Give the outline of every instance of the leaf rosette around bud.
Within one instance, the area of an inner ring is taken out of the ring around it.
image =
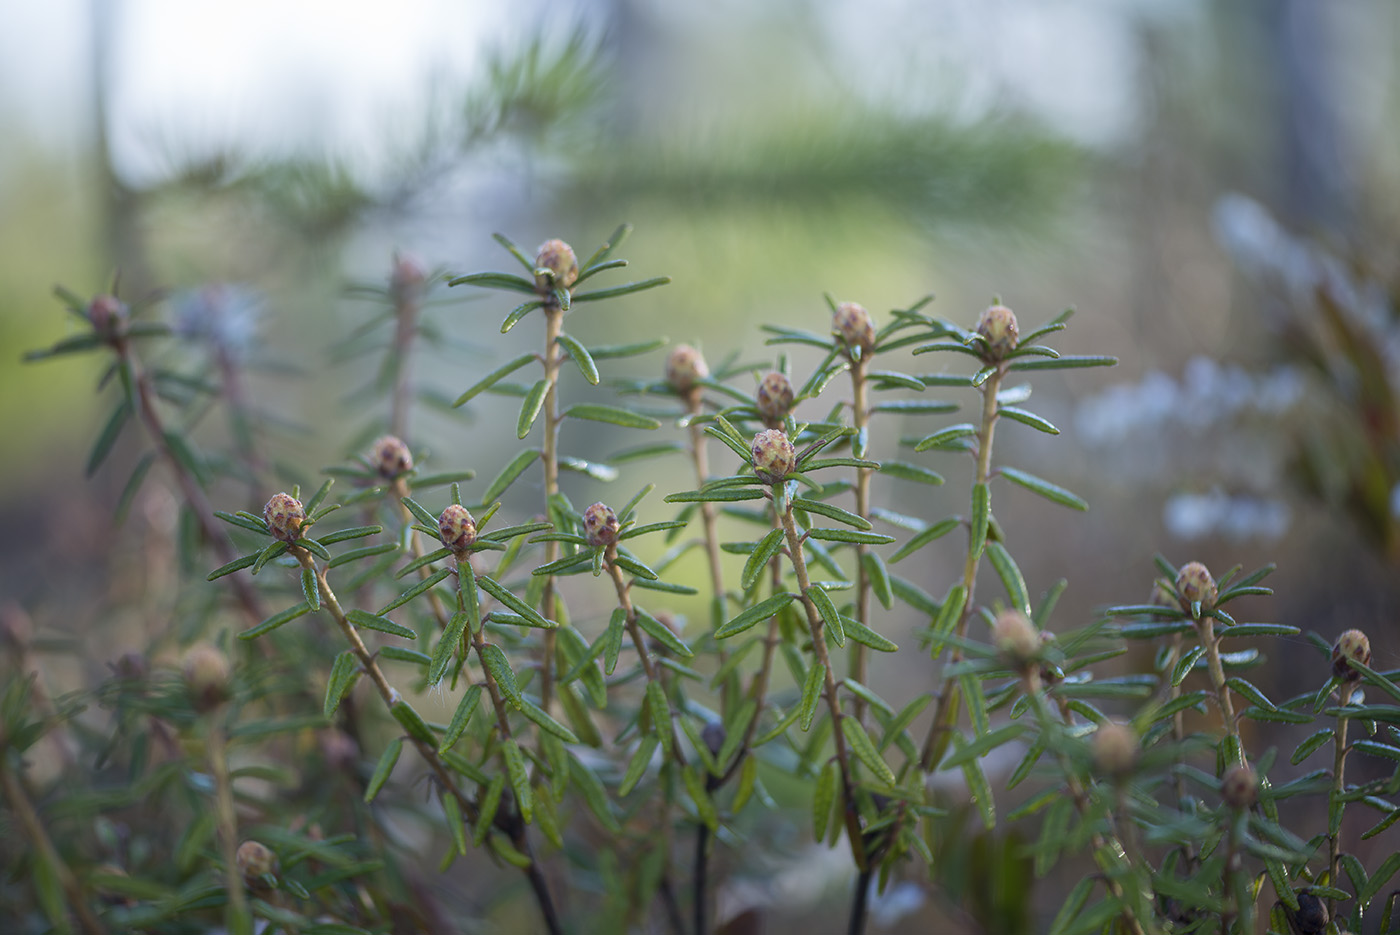
[[[412,302],[420,298],[428,278],[428,272],[421,260],[410,254],[395,253],[390,278],[390,290],[393,298],[397,303]]]
[[[228,657],[214,646],[207,644],[197,644],[186,653],[182,669],[184,681],[192,704],[198,712],[207,713],[216,709],[229,699],[231,692],[232,672]]]
[[[670,353],[666,362],[665,373],[666,380],[673,390],[682,395],[690,394],[698,385],[700,381],[709,377],[710,371],[706,361],[699,350],[690,345],[682,344],[675,347]]]
[[[465,553],[476,540],[477,529],[472,514],[464,507],[458,504],[451,504],[439,516],[439,533],[443,545],[459,554]]]
[[[596,502],[585,509],[583,516],[585,536],[593,548],[605,548],[616,542],[620,528],[619,520],[614,510],[603,502]]]
[[[994,304],[982,312],[975,331],[986,341],[988,363],[1002,360],[1016,348],[1019,338],[1019,330],[1016,317],[1012,310],[1000,304]]]
[[[549,239],[539,246],[535,259],[536,275],[536,288],[546,293],[558,288],[567,289],[577,281],[579,270],[576,256],[571,246],[560,239]]]
[[[1139,753],[1139,738],[1132,728],[1116,722],[1109,722],[1100,725],[1095,732],[1092,744],[1093,761],[1096,772],[1109,778],[1120,779],[1127,776],[1136,765]]]
[[[263,513],[269,532],[273,537],[288,543],[294,542],[299,538],[306,519],[305,511],[301,502],[289,494],[283,492],[275,495],[266,503]]]
[[[1244,765],[1236,765],[1227,771],[1221,781],[1221,789],[1222,799],[1227,806],[1234,809],[1247,809],[1257,802],[1258,778],[1253,769]]]
[[[1349,629],[1341,634],[1333,646],[1331,655],[1333,675],[1346,682],[1356,682],[1362,677],[1362,673],[1350,664],[1354,662],[1369,667],[1372,658],[1369,638],[1360,629]]]
[[[784,423],[794,404],[795,394],[791,383],[787,376],[780,372],[774,371],[764,375],[757,388],[755,398],[756,407],[767,428],[778,428]]]
[[[369,460],[376,471],[384,478],[392,480],[413,469],[414,464],[411,452],[407,444],[394,435],[386,435],[375,440],[371,446]]]
[[[992,627],[992,640],[1004,663],[1015,669],[1021,669],[1038,660],[1043,643],[1040,634],[1024,614],[1016,610],[1009,610],[1001,613],[996,619]]]
[[[268,877],[275,878],[280,871],[280,863],[275,853],[258,841],[246,840],[239,845],[236,854],[236,863],[245,882],[250,889],[260,890],[269,888]]]
[[[751,451],[755,473],[761,480],[771,485],[780,484],[796,467],[796,451],[785,433],[778,429],[770,429],[759,433],[754,437],[751,447]]]
[[[129,307],[114,296],[104,294],[94,297],[88,305],[86,312],[89,321],[96,332],[103,337],[109,339],[117,337],[124,333],[129,317]]]
[[[1190,562],[1179,569],[1175,585],[1183,610],[1189,614],[1192,612],[1192,605],[1199,602],[1204,612],[1213,608],[1218,595],[1216,583],[1206,566],[1199,562]]]
[[[869,311],[856,302],[843,302],[838,305],[833,313],[832,332],[845,346],[848,356],[866,356],[874,349],[876,333]]]

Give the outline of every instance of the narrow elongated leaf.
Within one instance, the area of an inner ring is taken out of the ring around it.
[[[915,446],[915,451],[922,452],[934,448],[942,448],[960,440],[977,434],[977,428],[970,423],[963,423],[948,427],[923,438]]]
[[[718,629],[715,633],[715,639],[724,639],[738,634],[750,628],[765,619],[772,616],[789,604],[798,596],[788,591],[774,596],[744,610]]]
[[[556,339],[557,343],[566,350],[577,366],[582,374],[589,383],[595,385],[599,384],[600,376],[596,365],[588,350],[574,338],[566,334],[560,334]]]
[[[973,485],[972,496],[969,554],[975,557],[980,557],[984,550],[990,518],[990,498],[988,485],[984,483],[977,483]]]
[[[517,422],[517,437],[523,439],[528,435],[543,405],[550,382],[546,379],[541,379],[534,384],[527,393],[522,403]]]
[[[1024,726],[1018,723],[1013,723],[981,735],[970,743],[960,746],[942,762],[939,769],[947,769],[956,766],[960,767],[966,763],[978,759],[1001,745],[1019,737],[1025,730]]]
[[[893,591],[888,570],[883,559],[876,553],[872,551],[865,553],[861,558],[872,592],[883,607],[887,610],[892,609]]]
[[[897,562],[907,557],[927,544],[945,535],[957,527],[959,523],[958,519],[948,518],[935,523],[917,534],[891,556],[890,561]]]
[[[816,608],[832,637],[839,646],[845,646],[845,635],[841,618],[832,600],[822,588],[813,585],[805,592],[808,598]]]
[[[671,279],[667,275],[624,284],[619,286],[571,296],[573,303],[601,300],[630,294],[670,283]]]
[[[618,607],[613,610],[608,629],[604,636],[604,670],[607,675],[613,675],[618,659],[626,626],[626,612],[624,608]]]
[[[479,651],[483,666],[495,682],[500,693],[504,697],[517,709],[521,707],[523,700],[516,681],[514,673],[504,652],[496,644],[486,643]]]
[[[485,575],[476,576],[476,581],[480,588],[485,591],[506,607],[523,617],[533,626],[548,629],[553,629],[559,625],[555,622],[544,618],[539,612],[517,597],[510,591],[490,577]]]
[[[648,713],[651,718],[653,730],[664,751],[669,754],[672,748],[673,736],[669,703],[659,682],[648,681],[645,693]]]
[[[563,413],[564,418],[575,418],[612,424],[626,427],[644,429],[655,429],[660,427],[660,421],[649,416],[616,407],[594,404],[576,404]]]
[[[438,584],[452,574],[452,568],[443,568],[423,579],[405,591],[378,611],[380,617],[395,609],[408,603]],[[383,632],[395,632],[392,628]],[[347,616],[352,616],[355,612],[351,611]]]
[[[516,805],[523,820],[528,824],[532,821],[534,801],[524,754],[514,738],[506,738],[501,747],[507,770],[509,782],[516,801]]]
[[[664,498],[664,502],[671,503],[714,502],[731,502],[764,499],[764,489],[756,487],[715,488],[695,491],[686,491],[670,494]]]
[[[1012,371],[1021,371],[1071,369],[1091,367],[1112,366],[1118,364],[1118,358],[1110,356],[1064,356],[1057,359],[1049,359],[1013,360],[1007,368]]]
[[[570,729],[559,722],[542,709],[527,700],[523,700],[519,710],[529,719],[551,734],[570,744],[579,744],[579,739]]]
[[[433,654],[428,675],[429,685],[436,685],[442,680],[465,631],[469,623],[469,615],[465,612],[458,612],[451,617],[443,633]]]
[[[521,304],[512,309],[501,323],[499,330],[501,334],[506,334],[528,314],[544,305],[543,301],[536,299]]]
[[[1060,434],[1060,430],[1046,419],[1034,413],[1012,406],[1001,406],[998,410],[998,414],[1036,429],[1047,434],[1056,435]]]
[[[774,528],[761,540],[749,557],[745,564],[741,578],[741,586],[746,591],[752,587],[769,562],[781,549],[784,537],[783,529]]]
[[[1031,616],[1031,610],[1029,596],[1024,579],[1012,556],[1002,543],[997,540],[986,543],[986,553],[1006,589],[1012,605],[1027,617]]]
[[[643,776],[660,743],[656,736],[649,734],[642,737],[638,748],[629,762],[628,767],[618,788],[618,796],[627,796]]]
[[[310,567],[303,567],[301,574],[301,582],[302,592],[307,604],[314,610],[320,610],[320,594],[315,571]]]
[[[123,398],[111,415],[98,436],[91,450],[85,469],[85,477],[91,477],[109,454],[132,412],[131,404],[127,399]]]
[[[483,288],[500,289],[534,295],[536,291],[535,283],[517,275],[495,272],[481,272],[448,279],[448,286],[471,285]]]
[[[1085,511],[1089,508],[1086,501],[1069,491],[1034,475],[1014,468],[1003,467],[998,470],[1003,477],[1053,502],[1081,511]]]
[[[451,748],[464,733],[472,716],[479,705],[484,686],[478,683],[471,685],[463,695],[455,711],[452,719],[438,747],[440,753]]]
[[[801,729],[805,732],[809,730],[819,705],[825,685],[826,667],[819,661],[815,661],[808,670],[807,675],[804,681],[799,709],[799,721]]]
[[[880,463],[879,472],[900,479],[935,486],[943,485],[944,481],[942,475],[921,466],[901,461],[885,460]]]
[[[402,751],[403,737],[396,737],[390,742],[381,755],[366,788],[364,799],[365,803],[370,803],[375,799],[394,768]]]
[[[454,409],[507,378],[516,371],[535,360],[535,354],[522,354],[509,363],[497,368],[475,383],[452,404]]]
[[[684,658],[693,658],[694,654],[690,647],[675,634],[670,628],[642,609],[637,607],[637,623],[642,630],[665,646],[672,652]]]
[[[250,640],[261,636],[299,617],[311,612],[312,608],[307,603],[302,603],[293,607],[273,615],[257,625],[238,634],[239,639]]]
[[[841,619],[842,627],[845,636],[856,642],[881,652],[896,652],[898,648],[897,644],[871,629],[859,621],[843,615]]]
[[[257,552],[236,559],[212,571],[207,577],[207,581],[212,581],[253,565],[259,557]]]
[[[800,510],[810,513],[815,513],[864,531],[869,531],[872,527],[870,522],[857,514],[847,511],[824,502],[799,497],[793,499],[791,504],[793,509]]]
[[[506,465],[491,483],[483,498],[484,502],[492,502],[498,499],[513,482],[535,461],[541,456],[538,450],[530,449],[519,453]]]
[[[820,842],[825,838],[839,787],[839,772],[835,760],[830,760],[823,766],[813,793],[813,826],[814,840]]]
[[[889,544],[896,541],[895,537],[883,534],[835,528],[816,527],[805,533],[809,539],[871,545]]]
[[[327,684],[326,693],[323,704],[323,715],[329,719],[337,709],[342,699],[355,683],[362,671],[358,660],[353,653],[347,650],[338,654],[332,668]]]
[[[852,753],[884,783],[891,786],[897,783],[893,772],[883,759],[858,720],[852,717],[843,717],[841,724],[841,730]]]
[[[383,531],[380,525],[366,525],[331,532],[317,537],[317,541],[326,546],[336,543],[377,534]]]

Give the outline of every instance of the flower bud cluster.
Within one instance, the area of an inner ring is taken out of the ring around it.
[[[770,429],[759,433],[754,437],[751,448],[755,473],[760,479],[771,485],[780,483],[796,469],[796,452],[791,442],[783,431],[776,429]]]
[[[371,446],[369,460],[377,472],[386,479],[392,480],[413,469],[414,464],[411,452],[407,445],[396,436],[386,435],[375,440]]]
[[[1341,634],[1334,645],[1331,654],[1333,675],[1346,682],[1356,682],[1362,677],[1362,673],[1350,664],[1354,662],[1369,667],[1372,657],[1369,639],[1363,631],[1356,629],[1350,629]]]
[[[202,643],[194,646],[186,654],[183,665],[183,677],[193,706],[201,713],[208,713],[220,707],[231,695],[232,672],[227,656],[217,648],[209,644]]]
[[[1109,778],[1120,779],[1126,777],[1136,765],[1139,753],[1139,739],[1135,731],[1129,726],[1114,722],[1109,722],[1100,725],[1095,732],[1092,745],[1094,767],[1099,773]]]
[[[272,536],[290,544],[300,537],[306,518],[305,510],[301,502],[289,494],[284,492],[274,495],[266,504],[264,510],[264,519]]]
[[[862,305],[851,301],[838,304],[833,315],[832,332],[845,346],[848,356],[868,356],[875,346],[876,334],[870,314]]]
[[[595,548],[604,548],[616,543],[620,527],[619,520],[614,510],[602,502],[596,502],[585,509],[583,516],[584,531],[589,545]]]
[[[239,870],[250,889],[261,890],[268,888],[267,876],[277,877],[280,867],[280,863],[275,853],[257,840],[245,840],[237,849],[235,859]]]
[[[451,504],[440,514],[439,525],[440,538],[444,546],[459,554],[465,553],[475,541],[477,532],[474,519],[469,511],[459,504]]]
[[[93,297],[86,310],[87,316],[94,330],[105,338],[112,338],[121,335],[129,318],[128,306],[113,296],[104,294]]]
[[[1012,310],[1000,304],[989,306],[981,315],[976,328],[977,333],[987,342],[987,359],[988,363],[1002,360],[1016,348],[1019,337],[1019,331],[1016,317]]]
[[[1217,585],[1207,567],[1199,562],[1190,562],[1179,569],[1175,585],[1184,611],[1190,614],[1193,603],[1200,602],[1203,611],[1213,608],[1218,596]]]
[[[560,239],[550,239],[539,246],[535,259],[536,275],[536,288],[546,293],[557,288],[569,288],[577,281],[579,270],[576,256],[570,245]]]
[[[778,428],[783,425],[794,404],[794,390],[787,376],[777,371],[766,373],[759,383],[755,396],[756,407],[767,428]]]
[[[704,358],[699,350],[690,345],[682,344],[673,349],[667,359],[665,373],[667,382],[673,390],[682,395],[689,394],[695,389],[700,381],[709,377],[710,371]]]

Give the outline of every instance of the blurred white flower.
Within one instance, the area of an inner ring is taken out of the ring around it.
[[[1176,494],[1167,499],[1163,508],[1163,522],[1168,532],[1176,538],[1189,541],[1217,536],[1236,541],[1251,539],[1273,541],[1284,535],[1290,523],[1291,512],[1286,504],[1279,500],[1248,496],[1230,496],[1218,487],[1205,494]]]
[[[236,358],[244,356],[253,346],[256,340],[258,324],[263,312],[263,298],[249,287],[236,284],[214,283],[176,294],[172,300],[174,319],[171,327],[177,335],[188,340],[209,344],[217,351],[228,354]]]

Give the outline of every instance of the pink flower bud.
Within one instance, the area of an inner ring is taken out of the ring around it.
[[[451,504],[440,514],[439,527],[441,542],[447,547],[458,553],[464,552],[474,543],[476,536],[475,520],[467,509],[458,504]]]
[[[391,480],[413,469],[413,459],[408,446],[396,436],[386,435],[372,442],[369,460],[381,476]]]
[[[833,316],[832,331],[844,344],[849,351],[859,349],[861,355],[868,355],[874,347],[876,334],[869,312],[860,304],[852,302],[845,302],[838,305]]]
[[[595,548],[606,547],[616,542],[620,527],[619,520],[614,510],[602,502],[596,502],[585,509],[583,516],[585,535],[590,545]]]
[[[558,239],[550,239],[539,246],[535,260],[536,272],[536,287],[545,292],[557,288],[569,288],[577,280],[579,271],[578,264],[574,251],[566,242]],[[543,269],[548,273],[540,273]]]
[[[1349,629],[1340,635],[1332,649],[1332,669],[1335,676],[1347,682],[1356,682],[1363,674],[1349,663],[1355,662],[1369,667],[1372,658],[1369,640],[1365,633],[1357,629]]]
[[[291,495],[284,493],[277,493],[266,503],[264,510],[264,517],[270,532],[273,537],[289,543],[294,542],[300,535],[301,528],[306,519],[306,515],[302,503]]]
[[[690,345],[683,344],[675,347],[668,357],[665,370],[667,383],[677,392],[683,394],[689,393],[699,381],[708,377],[710,373],[708,366],[701,352]]]
[[[751,448],[755,473],[761,479],[770,484],[780,484],[785,477],[796,469],[796,451],[785,433],[778,429],[770,429],[759,433],[754,437]]]
[[[1206,566],[1199,562],[1192,562],[1180,567],[1175,584],[1183,609],[1189,613],[1193,603],[1200,602],[1205,610],[1213,607],[1218,595],[1216,583]]]
[[[998,304],[989,307],[981,315],[975,331],[986,340],[989,350],[989,355],[992,360],[1000,360],[1016,348],[1019,334],[1016,317],[1010,308]]]
[[[756,407],[765,424],[772,429],[781,426],[790,412],[794,402],[794,390],[789,380],[784,374],[774,371],[766,374],[759,383],[756,393]]]

